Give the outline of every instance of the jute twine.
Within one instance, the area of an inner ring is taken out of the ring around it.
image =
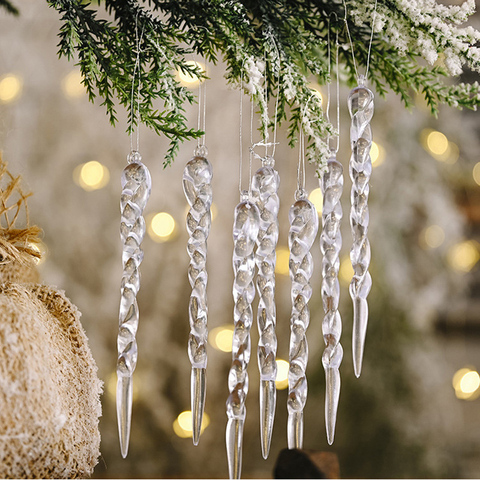
[[[98,460],[100,440],[98,423],[101,412],[100,396],[102,384],[97,375],[97,368],[89,348],[87,339],[80,322],[80,313],[62,292],[53,287],[39,284],[35,263],[41,253],[34,247],[39,241],[40,228],[28,226],[27,196],[19,188],[20,177],[14,177],[8,172],[6,164],[0,160],[0,316],[0,478],[73,478],[90,476]],[[26,214],[27,226],[21,229],[15,227],[21,208]]]

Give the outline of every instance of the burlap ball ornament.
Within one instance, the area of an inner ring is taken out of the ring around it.
[[[53,287],[39,284],[35,261],[40,255],[37,247],[39,228],[28,226],[28,212],[26,198],[19,186],[19,177],[13,178],[0,158],[0,215],[1,219],[0,238],[0,478],[73,478],[90,476],[99,458],[100,435],[98,425],[101,409],[100,398],[102,384],[97,375],[97,368],[89,348],[87,339],[80,322],[80,313],[62,292]],[[26,217],[27,228],[15,229],[21,210]]]

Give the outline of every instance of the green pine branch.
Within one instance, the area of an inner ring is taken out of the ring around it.
[[[325,138],[335,133],[324,117],[320,102],[308,86],[313,79],[324,85],[330,78],[327,57],[328,31],[332,40],[338,33],[340,61],[351,85],[355,84],[358,73],[364,73],[371,31],[371,17],[363,23],[349,19],[349,26],[355,54],[354,62],[344,20],[345,10],[342,2],[326,0],[97,0],[94,4],[78,0],[47,0],[50,6],[59,12],[62,23],[59,35],[59,55],[75,60],[80,68],[90,100],[100,97],[112,124],[117,123],[116,113],[119,106],[127,108],[129,115],[129,131],[141,122],[171,141],[165,159],[165,166],[172,162],[182,141],[200,137],[202,133],[188,126],[183,105],[196,101],[193,94],[178,83],[177,70],[204,79],[205,74],[186,62],[197,55],[214,64],[223,61],[226,67],[226,81],[237,87],[243,86],[245,92],[254,98],[261,120],[260,133],[267,138],[275,122],[272,105],[276,105],[276,121],[288,123],[288,139],[291,146],[296,144],[300,130],[307,135],[307,157],[321,171],[328,153]],[[426,67],[416,51],[402,52],[389,42],[389,37],[386,33],[375,33],[371,51],[369,81],[382,96],[390,89],[400,96],[407,107],[413,104],[412,94],[422,94],[435,115],[440,104],[475,109],[480,102],[478,83],[453,85],[448,83],[446,70],[442,66]],[[403,22],[419,23],[402,12],[397,0],[378,0],[378,8],[386,9]],[[438,47],[440,52],[452,44],[451,36]],[[138,66],[136,38],[140,38]],[[358,0],[349,0],[348,7],[359,4]],[[464,42],[465,33],[459,35]]]

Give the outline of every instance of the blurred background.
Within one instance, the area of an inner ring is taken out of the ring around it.
[[[129,456],[123,461],[119,449],[115,413],[116,341],[122,265],[119,220],[120,177],[130,147],[125,112],[119,111],[117,127],[112,128],[102,106],[89,103],[74,64],[56,56],[60,20],[44,1],[24,0],[18,3],[22,13],[17,19],[0,11],[0,149],[13,174],[22,174],[26,186],[35,194],[29,200],[31,221],[44,229],[42,274],[44,282],[62,288],[83,313],[82,320],[104,385],[101,454],[95,477],[144,477],[223,478],[228,475],[224,439],[233,314],[231,258],[233,211],[238,202],[239,94],[225,86],[223,65],[207,65],[206,143],[214,170],[213,222],[209,242],[209,356],[205,427],[198,447],[193,447],[188,428],[190,364],[187,355],[189,285],[187,267],[185,218],[187,207],[182,188],[182,170],[196,144],[184,144],[173,166],[163,170],[162,164],[167,142],[142,127],[140,137],[142,157],[152,173],[153,191],[145,212],[148,226],[140,292],[139,360],[134,379],[133,420]],[[418,97],[414,111],[408,112],[397,98],[376,99],[370,210],[373,287],[369,297],[370,313],[363,372],[359,380],[354,377],[351,355],[351,320],[348,210],[350,179],[345,177],[344,244],[341,271],[344,360],[341,367],[342,385],[335,443],[331,447],[326,443],[324,419],[324,376],[320,358],[323,351],[320,254],[318,242],[312,251],[317,268],[312,279],[311,322],[308,332],[310,358],[307,370],[309,393],[305,414],[305,448],[337,453],[342,477],[397,478],[468,478],[480,476],[480,244],[480,114],[444,108],[437,120],[431,117],[423,100]],[[263,460],[260,453],[257,356],[252,355],[244,446],[243,477],[271,478],[278,452],[286,446],[286,362],[288,355],[290,301],[287,250],[288,212],[295,191],[298,150],[287,147],[285,132],[281,127],[275,161],[281,177],[280,239],[277,254],[277,320],[279,368],[277,410],[270,459]],[[348,142],[349,116],[346,108],[347,88],[343,89],[340,160],[346,168],[350,154]],[[321,214],[321,199],[313,167],[308,166],[307,187]],[[197,106],[187,109],[192,127],[196,127]],[[184,78],[185,84],[197,93],[196,79]],[[253,353],[258,337],[256,329],[252,329]],[[248,148],[248,133],[244,137],[244,153]],[[261,165],[254,159],[254,171]]]

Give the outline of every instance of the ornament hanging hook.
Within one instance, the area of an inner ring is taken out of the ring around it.
[[[140,39],[138,35],[138,18],[141,10],[137,10],[135,21],[135,33],[136,57],[132,79],[131,99],[130,138],[130,150],[138,152],[140,139],[139,126],[139,120],[136,119],[140,117],[140,96],[141,84],[140,61],[140,45],[143,39],[145,25],[143,24]],[[134,130],[134,124],[136,124],[136,145],[134,150],[132,134]],[[135,81],[137,73],[138,69],[138,85],[136,97],[136,106],[134,96],[135,89]]]

